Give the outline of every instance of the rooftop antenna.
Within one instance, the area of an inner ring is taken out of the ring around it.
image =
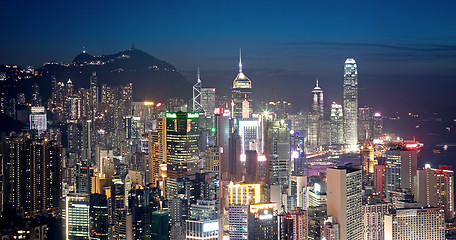
[[[242,50],[240,47],[240,54],[239,58],[240,56],[239,65],[239,72],[242,72]]]

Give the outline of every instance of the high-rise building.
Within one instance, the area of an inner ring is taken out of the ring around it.
[[[240,54],[239,68],[239,72],[235,79],[234,79],[232,88],[231,113],[232,118],[236,121],[243,119],[247,119],[251,117],[253,105],[252,104],[252,84],[250,79],[243,73],[242,68],[242,59]],[[235,124],[237,125],[237,121]]]
[[[106,195],[98,194],[91,194],[90,197],[90,236],[92,239],[107,240],[108,238],[108,228],[109,224],[108,219],[108,204],[107,200]]]
[[[313,90],[312,92],[313,96],[313,108],[312,106],[313,111],[319,113],[321,121],[324,117],[324,107],[323,94],[323,90],[319,87],[318,82],[318,78],[316,81],[316,86]]]
[[[386,166],[384,162],[383,163],[375,165],[374,164],[374,168],[373,181],[375,190],[377,191],[380,196],[381,200],[386,200]]]
[[[386,151],[386,191],[388,201],[389,199],[389,192],[394,191],[401,188],[404,189],[411,189],[414,193],[414,178],[416,177],[417,169],[417,156],[420,149],[420,144],[415,142],[413,143],[404,143],[396,146]]]
[[[201,101],[201,95],[202,81],[201,83],[199,68],[198,69],[198,74],[197,83],[194,84],[192,90],[193,90],[192,105],[192,111],[197,113],[204,112],[204,110]]]
[[[246,205],[259,203],[261,200],[261,184],[256,184],[258,183],[252,184],[245,183],[237,184],[233,184],[233,182],[230,182],[229,186],[228,184],[229,190],[229,204],[232,205]]]
[[[383,122],[381,113],[377,112],[373,114],[372,132],[372,134],[371,138],[374,139],[378,139],[382,136],[383,132]]]
[[[358,111],[358,77],[357,66],[356,61],[352,58],[347,58],[345,62],[344,71],[343,96],[343,107],[344,129],[344,141],[348,148],[353,150],[357,149],[358,137],[357,133]]]
[[[44,107],[31,107],[31,113],[29,119],[30,126],[30,130],[36,130],[39,132],[37,133],[42,133],[47,130],[47,116],[46,111]]]
[[[192,204],[190,208],[190,219],[186,220],[186,239],[217,240],[219,237],[219,221],[217,218],[217,214],[215,201],[198,200],[196,204]]]
[[[291,239],[303,240],[308,239],[308,229],[307,212],[301,208],[296,208],[285,213],[279,215],[279,220],[280,232],[279,239],[284,240],[293,240]]]
[[[206,157],[204,163],[204,168],[206,172],[217,173],[219,173],[220,167],[220,158],[222,150],[221,147],[211,146],[213,147],[208,147],[206,150]]]
[[[359,143],[363,143],[365,139],[373,140],[372,136],[373,134],[373,111],[371,107],[365,106],[364,107],[360,107],[358,110],[358,139]]]
[[[278,239],[278,222],[277,203],[259,203],[250,205],[249,209],[248,220],[248,239],[257,240],[274,240]]]
[[[427,206],[439,207],[444,210],[446,220],[454,218],[454,173],[451,169],[451,167],[445,166],[439,166],[439,169],[433,169],[429,167],[431,166],[427,166],[423,169],[418,169],[415,184],[415,199],[419,202]]]
[[[261,145],[260,147],[261,142],[258,140],[262,139],[261,124],[261,122],[257,119],[252,119],[250,120],[241,120],[238,122],[239,128],[239,135],[241,139],[241,154],[246,154],[244,153],[248,150],[255,150],[259,152],[260,152]]]
[[[95,73],[94,71],[90,77],[90,81],[89,98],[89,113],[92,118],[96,117],[95,116],[95,114],[98,109],[98,84],[96,71]]]
[[[423,239],[441,240],[445,240],[445,232],[444,227],[445,223],[443,209],[430,207],[432,208],[422,208],[400,209],[393,210],[390,214],[385,215],[384,222],[384,227],[385,231],[384,236],[384,240],[404,240],[408,239],[425,240]]]
[[[340,235],[340,228],[339,224],[336,223],[335,219],[331,216],[328,217],[328,218],[324,220],[323,225],[323,230],[322,235],[321,233],[323,239],[330,240],[341,240]]]
[[[327,216],[333,216],[340,227],[340,239],[360,240],[363,238],[362,233],[362,216],[363,218],[362,209],[362,172],[360,166],[345,165],[327,169]]]
[[[152,212],[151,217],[151,239],[162,240],[169,240],[169,233],[170,229],[169,222],[170,217],[169,216],[169,212],[157,211],[156,212]]]
[[[65,211],[64,215],[65,223],[65,239],[70,240],[75,240],[90,239],[90,213],[89,194],[71,194],[65,197]]]
[[[287,123],[283,120],[277,120],[275,121],[268,121],[265,127],[265,134],[264,138],[265,142],[265,155],[269,162],[269,181],[271,185],[287,185],[289,176],[290,168],[290,158],[291,160],[290,151],[290,130]]]
[[[343,114],[342,107],[341,105],[334,102],[331,105],[330,125],[331,137],[330,144],[333,145],[342,145],[344,142],[344,133]]]
[[[198,131],[198,124],[199,114],[190,112],[180,112],[174,113],[168,112],[166,115],[166,144],[167,154],[166,158],[167,162],[167,193],[168,199],[174,198],[181,190],[182,185],[177,183],[182,179],[187,178],[187,172],[194,169],[195,167],[199,166],[199,159],[198,142],[199,138]]]
[[[214,88],[202,88],[201,91],[201,104],[206,115],[207,116],[214,117],[214,110],[216,107],[216,89]]]
[[[392,208],[392,203],[378,203],[376,204],[369,204],[363,205],[363,239],[376,240],[384,240],[384,215],[387,215]]]
[[[372,186],[373,182],[374,166],[377,165],[377,161],[374,158],[374,148],[371,142],[367,139],[366,138],[363,144],[360,148],[360,164],[362,168],[363,176],[363,186]]]
[[[165,177],[160,175],[160,170],[162,166],[166,167],[167,162],[166,159],[167,153],[166,146],[167,148],[166,139],[166,117],[158,117],[157,122],[156,130],[152,131],[149,131],[149,157],[146,178],[146,183],[151,183],[155,186],[157,186],[157,182],[161,179]]]

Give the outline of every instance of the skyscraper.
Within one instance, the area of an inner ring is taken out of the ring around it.
[[[243,119],[247,119],[251,117],[252,111],[252,87],[251,80],[243,73],[242,68],[242,62],[240,54],[239,68],[239,72],[233,82],[232,91],[231,111],[232,117],[236,121]]]
[[[90,208],[89,199],[89,194],[71,194],[66,197],[65,202],[65,217],[64,215],[65,223],[65,239],[72,240],[89,239],[89,224],[90,216],[89,212]]]
[[[363,144],[360,148],[360,162],[362,167],[363,177],[363,186],[372,186],[373,184],[374,165],[378,164],[377,163],[377,162],[374,158],[374,148],[371,142],[367,139],[366,139]]]
[[[198,113],[184,112],[173,113],[169,112],[166,115],[166,133],[167,155],[166,159],[167,161],[167,191],[169,199],[173,199],[177,195],[179,191],[184,189],[179,190],[178,183],[180,180],[187,177],[187,173],[194,165],[199,163],[198,140],[199,140],[198,129],[198,123],[199,115]]]
[[[423,169],[418,169],[415,184],[415,199],[422,204],[437,207],[439,207],[445,211],[445,219],[449,220],[450,219],[454,218],[454,173],[451,169],[451,167],[445,166],[439,166],[439,169],[433,169],[429,167],[431,166],[427,166]]]
[[[335,218],[340,227],[340,239],[360,240],[363,238],[362,233],[363,216],[362,211],[362,183],[361,185],[362,172],[359,166],[346,165],[327,169],[327,215]]]
[[[355,150],[358,142],[357,128],[358,110],[358,79],[357,64],[353,58],[347,58],[345,62],[344,72],[343,95],[343,103],[344,131],[344,141],[346,146],[350,149]]]
[[[199,68],[198,69],[198,76],[197,83],[194,84],[192,90],[193,88],[192,106],[192,111],[195,112],[204,112],[203,105],[202,107],[201,100],[201,93],[202,81],[201,83]]]
[[[343,112],[342,107],[341,105],[334,102],[331,105],[330,125],[331,137],[330,144],[333,145],[342,145],[344,142],[344,133],[343,116]]]
[[[324,107],[323,94],[323,90],[319,87],[318,82],[318,78],[316,81],[316,85],[312,92],[313,96],[313,110],[314,112],[318,112],[320,116],[320,119],[323,120],[324,114]]]
[[[216,106],[216,89],[214,88],[202,88],[201,91],[201,104],[206,115],[207,116],[214,117],[214,110]]]
[[[283,120],[277,121],[268,121],[266,126],[265,133],[265,155],[269,162],[269,183],[273,185],[287,185],[289,176],[290,166],[290,158],[291,160],[290,151],[290,130],[287,123]]]

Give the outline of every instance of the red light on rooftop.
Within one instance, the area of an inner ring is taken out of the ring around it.
[[[214,88],[211,90],[214,92],[217,90]]]
[[[157,109],[158,108],[163,104],[160,102],[156,104]]]
[[[443,165],[439,165],[439,169],[442,170],[452,170],[452,167],[450,166]]]
[[[223,108],[215,108],[214,110],[214,114],[223,114]]]
[[[418,143],[406,143],[405,146],[407,149],[416,149],[420,147],[420,144]]]

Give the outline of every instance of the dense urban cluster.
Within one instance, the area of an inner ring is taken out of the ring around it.
[[[341,71],[343,102],[327,104],[317,79],[315,89],[307,91],[313,98],[311,110],[294,112],[291,103],[277,98],[267,103],[254,103],[252,96],[254,82],[246,76],[239,60],[239,71],[231,86],[231,96],[217,96],[216,88],[205,87],[198,71],[197,81],[192,89],[192,100],[183,100],[176,96],[165,101],[133,102],[133,83],[122,85],[99,84],[96,71],[90,77],[90,85],[85,88],[75,89],[72,80],[52,77],[52,93],[49,99],[42,99],[39,84],[32,84],[32,96],[28,100],[22,92],[12,99],[1,93],[0,112],[26,125],[25,129],[1,135],[0,148],[0,205],[1,217],[0,234],[2,239],[189,239],[193,240],[240,239],[323,239],[328,240],[445,239],[445,231],[453,227],[451,221],[454,217],[454,174],[450,166],[418,168],[418,157],[422,144],[414,139],[404,140],[399,136],[383,133],[383,116],[371,107],[358,104],[358,69],[354,58],[347,58]]]

